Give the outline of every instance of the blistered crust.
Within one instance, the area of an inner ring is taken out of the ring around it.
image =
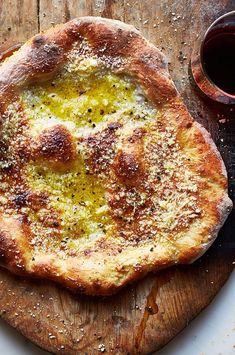
[[[90,17],[81,18],[73,20],[63,25],[59,25],[45,32],[35,36],[30,40],[2,64],[0,83],[2,105],[10,99],[16,90],[33,81],[38,80],[44,81],[53,76],[60,68],[66,60],[66,55],[75,42],[78,46],[85,38],[96,54],[101,57],[107,57],[111,59],[120,58],[124,60],[121,67],[112,66],[114,71],[119,70],[133,75],[144,84],[149,96],[158,103],[164,102],[176,95],[176,90],[169,76],[167,68],[167,64],[165,56],[146,40],[141,35],[134,27],[124,24],[119,21]],[[6,97],[2,96],[6,91]]]
[[[149,243],[140,246],[136,243],[123,249],[116,245],[112,247],[106,240],[100,240],[96,250],[85,249],[77,256],[68,256],[66,260],[58,258],[55,254],[44,254],[32,258],[29,243],[31,236],[27,221],[21,221],[18,217],[10,219],[0,218],[0,264],[19,274],[52,279],[70,288],[93,295],[113,293],[126,284],[145,275],[148,271],[154,271],[178,263],[190,263],[203,254],[216,237],[231,208],[231,202],[227,195],[227,177],[223,162],[210,136],[204,128],[192,119],[178,95],[168,72],[166,58],[161,52],[141,36],[135,28],[117,21],[90,17],[76,19],[35,36],[18,51],[3,63],[0,68],[0,97],[2,117],[8,104],[31,82],[45,81],[54,76],[66,62],[69,51],[83,41],[87,41],[95,54],[103,60],[107,60],[112,71],[116,73],[126,73],[144,87],[146,95],[153,105],[161,111],[165,121],[175,128],[181,149],[192,158],[193,165],[191,169],[202,176],[201,190],[206,192],[202,196],[201,203],[211,203],[207,208],[207,215],[203,218],[208,222],[206,227],[198,228],[197,233],[192,229],[185,236],[176,241],[174,246],[158,244],[153,251]],[[47,129],[32,142],[31,157],[40,163],[58,170],[74,162],[76,151],[71,133],[59,125]],[[147,173],[147,169],[141,155],[141,151],[137,150],[119,151],[110,167],[119,181],[129,187],[142,185]],[[87,143],[94,151],[92,162],[94,171],[100,168],[99,159],[112,146],[118,126],[111,125],[100,138],[90,137]],[[137,142],[145,136],[145,129],[137,129],[130,142]],[[218,193],[215,197],[207,195],[208,185],[212,183]],[[46,200],[39,196],[34,196],[35,202],[47,204]],[[30,193],[19,199],[20,203],[26,203],[30,198]],[[31,203],[32,210],[37,208],[37,203]],[[54,223],[52,218],[50,225]]]
[[[41,134],[37,138],[34,144],[33,153],[34,158],[42,162],[40,164],[48,165],[53,168],[62,170],[65,169],[74,162],[76,155],[76,150],[72,135],[68,129],[62,125],[58,124],[50,128],[43,130]]]

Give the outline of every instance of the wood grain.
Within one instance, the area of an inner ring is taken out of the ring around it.
[[[171,339],[191,321],[213,298],[226,281],[232,270],[235,253],[234,231],[235,227],[235,213],[234,209],[219,237],[207,254],[192,265],[175,267],[150,275],[144,279],[124,289],[115,296],[104,298],[95,298],[72,294],[60,287],[50,282],[22,279],[4,270],[0,270],[0,311],[3,318],[38,345],[54,353],[75,354],[97,354],[105,349],[107,354],[147,354],[159,349]],[[130,0],[98,0],[64,1],[59,0],[19,1],[0,2],[1,42],[10,37],[15,41],[23,41],[38,31],[78,16],[97,15],[120,19],[133,24],[151,41],[164,51],[169,58],[171,74],[177,87],[194,118],[203,124],[210,131],[224,158],[228,170],[230,195],[235,202],[235,112],[233,108],[224,106],[202,99],[190,81],[188,76],[190,56],[193,47],[212,21],[221,14],[234,9],[235,1],[185,0],[140,1]],[[11,30],[6,30],[9,25]]]
[[[10,0],[6,1],[0,1],[0,42],[1,48],[5,48],[11,44],[17,42],[24,42],[28,38],[38,31],[39,22],[38,19],[38,4],[37,0],[27,0],[21,1]]]

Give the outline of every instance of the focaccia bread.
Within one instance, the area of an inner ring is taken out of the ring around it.
[[[124,285],[150,272],[179,263],[190,263],[202,255],[215,239],[231,208],[231,202],[227,195],[227,179],[224,164],[208,132],[191,117],[181,100],[169,75],[165,56],[151,44],[133,27],[117,21],[91,17],[84,17],[53,28],[32,38],[0,66],[0,103],[1,113],[0,168],[0,264],[15,273],[54,280],[69,288],[92,295],[111,294]]]

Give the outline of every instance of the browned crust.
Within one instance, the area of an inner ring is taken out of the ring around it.
[[[33,154],[36,159],[43,162],[43,164],[48,165],[57,169],[67,169],[73,162],[76,156],[76,151],[72,136],[68,129],[67,129],[62,125],[58,124],[50,128],[45,129],[37,138],[37,140],[34,145]]]
[[[179,97],[168,72],[165,56],[157,49],[140,35],[138,31],[133,27],[117,21],[91,17],[76,19],[35,36],[30,40],[18,51],[3,63],[0,68],[0,91],[1,113],[5,110],[6,106],[12,99],[24,86],[33,81],[44,81],[53,76],[65,62],[67,53],[76,42],[78,46],[85,38],[98,56],[112,58],[121,58],[123,64],[111,67],[113,71],[126,73],[132,76],[144,86],[147,96],[156,107],[161,107],[165,113],[167,122],[169,113],[173,117],[170,121],[178,131],[178,142],[184,146],[197,146],[198,163],[195,167],[195,171],[205,177],[204,189],[211,178],[221,191],[220,199],[214,199],[210,212],[212,213],[210,230],[203,231],[201,235],[196,236],[200,242],[200,247],[180,248],[181,252],[175,260],[169,250],[157,250],[152,253],[146,249],[134,250],[125,256],[103,257],[102,252],[89,255],[76,261],[72,256],[66,260],[66,267],[64,272],[59,260],[53,255],[44,256],[40,259],[33,261],[25,272],[25,260],[28,248],[27,243],[30,233],[15,221],[0,221],[0,259],[3,266],[17,273],[37,276],[55,280],[71,288],[90,294],[110,294],[126,284],[142,276],[150,271],[154,271],[178,262],[185,263],[191,262],[203,254],[217,236],[218,231],[223,224],[231,208],[231,202],[227,195],[227,180],[226,171],[222,160],[210,136],[202,126],[193,121]],[[141,166],[131,154],[118,156],[119,176],[121,180],[128,178],[131,184],[136,182],[141,174]],[[53,142],[48,145],[48,152],[43,155],[53,162],[54,157],[59,162],[65,158],[70,162],[73,158],[73,151],[72,142],[69,146],[63,143],[67,133],[57,128],[57,133],[52,136],[59,139],[62,145],[58,157],[53,150]],[[37,155],[40,151],[40,144],[35,148]],[[42,139],[50,136],[50,131]]]
[[[118,57],[125,59],[124,66],[120,69],[127,72],[137,77],[145,87],[149,96],[157,103],[164,102],[176,95],[176,90],[168,74],[165,56],[146,40],[139,33],[133,26],[127,25],[119,21],[92,17],[83,17],[55,27],[35,36],[24,45],[1,65],[0,91],[1,95],[1,104],[6,103],[11,98],[10,94],[25,85],[34,80],[40,80],[44,81],[55,74],[66,60],[66,55],[74,43],[81,43],[84,39],[88,40],[94,51],[98,56],[115,58]]]
[[[25,238],[29,232],[25,223],[19,218],[12,218],[7,219],[0,217],[0,261],[1,265],[19,274],[25,274],[26,255],[25,251],[29,250],[29,246],[27,238]],[[24,253],[21,251],[24,250]]]

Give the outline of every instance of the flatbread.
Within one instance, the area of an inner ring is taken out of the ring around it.
[[[17,274],[54,280],[71,289],[93,295],[112,294],[124,285],[141,277],[147,273],[179,263],[190,263],[202,255],[215,239],[231,208],[232,203],[227,195],[227,175],[222,159],[208,132],[191,117],[178,94],[168,72],[166,57],[134,28],[119,21],[92,17],[83,17],[55,27],[32,38],[0,66],[1,137],[0,152],[0,264]]]

